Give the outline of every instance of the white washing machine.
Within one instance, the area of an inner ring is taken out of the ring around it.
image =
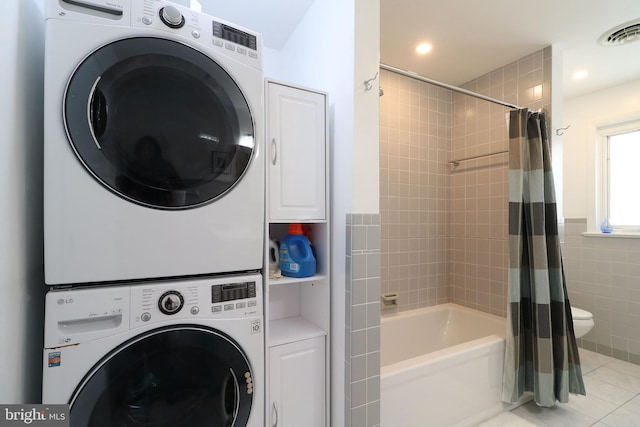
[[[70,403],[70,426],[75,427],[166,427],[246,427],[262,427],[264,420],[264,355],[262,285],[260,274],[219,278],[103,287],[91,287],[49,291],[46,298],[43,400],[45,404]]]
[[[264,222],[263,107],[262,43],[260,34],[161,0],[47,0],[45,68],[44,214],[45,228],[45,282],[52,285],[120,281],[258,270],[262,267]]]

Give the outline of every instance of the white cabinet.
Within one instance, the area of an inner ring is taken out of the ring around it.
[[[297,88],[273,82],[267,82],[267,137],[269,185],[269,220],[274,221],[285,221],[294,220],[301,221],[326,219],[326,149],[326,94]]]
[[[326,419],[325,406],[324,402],[326,398],[325,387],[325,354],[324,337],[317,337],[270,348],[270,405],[270,427],[325,427]]]
[[[329,419],[330,359],[330,204],[328,178],[329,146],[327,139],[327,94],[272,81],[266,81],[267,148],[267,211],[265,258],[269,252],[269,239],[280,242],[287,235],[289,223],[303,223],[315,253],[317,267],[315,276],[306,278],[270,277],[266,267],[265,306],[267,350],[267,401],[265,417],[269,426],[316,427],[328,427]],[[265,259],[265,266],[270,263]]]

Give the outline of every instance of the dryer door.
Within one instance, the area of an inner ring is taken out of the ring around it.
[[[179,209],[192,208],[211,202],[227,193],[241,179],[251,162],[255,147],[253,117],[242,91],[231,76],[210,57],[184,44],[164,39],[142,37],[115,41],[96,50],[80,63],[69,80],[64,97],[64,122],[71,146],[84,166],[99,182],[119,196],[136,203],[160,209]]]
[[[77,388],[70,402],[72,427],[124,427],[128,426],[165,427],[211,427],[246,426],[252,406],[253,386],[251,367],[239,346],[229,337],[219,331],[196,325],[182,325],[154,330],[143,334],[125,343],[98,363]]]

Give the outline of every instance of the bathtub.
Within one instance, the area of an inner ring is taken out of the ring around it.
[[[506,327],[506,319],[453,304],[443,304],[436,306],[385,316],[381,319],[381,427],[452,427],[473,426],[513,406],[501,401],[501,393]]]

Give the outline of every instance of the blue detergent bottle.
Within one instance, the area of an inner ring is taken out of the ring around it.
[[[308,239],[303,233],[302,224],[296,223],[289,224],[289,234],[281,241],[279,252],[280,256],[279,265],[283,276],[299,278],[310,277],[314,275],[316,271],[316,260],[313,254],[311,246]]]

